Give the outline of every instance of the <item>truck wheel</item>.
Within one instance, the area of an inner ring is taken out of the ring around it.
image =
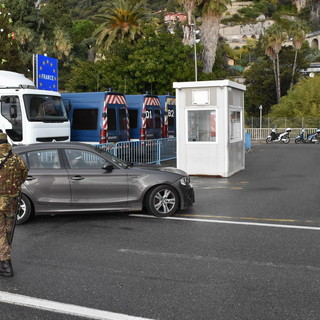
[[[17,215],[16,225],[20,225],[26,222],[31,216],[32,210],[32,206],[30,201],[29,198],[22,194],[20,202],[20,209]]]
[[[176,190],[172,187],[168,185],[160,185],[150,191],[146,199],[146,206],[149,213],[155,216],[160,217],[165,217],[173,215],[177,211],[179,203],[179,196]]]

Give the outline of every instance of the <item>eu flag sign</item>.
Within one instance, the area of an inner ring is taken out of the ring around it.
[[[36,77],[37,81],[36,84],[38,89],[43,90],[58,91],[58,60],[53,58],[37,54],[36,57]]]

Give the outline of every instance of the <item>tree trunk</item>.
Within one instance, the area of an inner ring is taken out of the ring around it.
[[[278,79],[277,70],[276,63],[276,59],[272,59],[273,64],[273,68],[275,80],[275,86],[276,92],[277,102],[278,100]]]
[[[276,61],[274,60],[272,60],[273,64],[274,75],[275,77],[275,83],[277,89],[277,83],[278,79],[277,76]]]
[[[280,66],[279,59],[279,55],[278,53],[276,57],[277,65],[277,101],[278,105],[280,103],[281,93],[280,75]]]
[[[310,1],[310,5],[311,13],[310,11],[311,20],[315,22],[317,22],[319,20],[320,14],[320,1],[314,0],[315,1]]]
[[[290,91],[292,88],[294,83],[294,79],[295,71],[297,63],[297,55],[298,51],[296,50],[295,49],[295,54],[293,67],[292,74],[292,78],[290,86]]]
[[[204,16],[201,28],[201,39],[204,47],[202,56],[204,64],[203,65],[203,72],[208,74],[212,72],[212,69],[215,62],[217,45],[219,37],[219,24],[222,16],[216,17],[218,16]]]

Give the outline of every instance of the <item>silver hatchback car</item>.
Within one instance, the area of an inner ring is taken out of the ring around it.
[[[194,191],[187,173],[178,169],[169,167],[143,166],[134,166],[117,158],[100,148],[87,144],[67,142],[39,143],[23,146],[14,146],[14,152],[22,156],[29,168],[28,178],[22,186],[21,209],[17,219],[17,225],[25,222],[33,215],[44,214],[78,212],[119,211],[140,211],[146,208],[150,214],[160,217],[170,216],[180,209],[184,209],[194,202]]]

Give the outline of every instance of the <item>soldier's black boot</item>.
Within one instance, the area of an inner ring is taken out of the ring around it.
[[[6,260],[4,261],[0,261],[0,276],[13,277],[13,270],[11,262],[11,260]]]

